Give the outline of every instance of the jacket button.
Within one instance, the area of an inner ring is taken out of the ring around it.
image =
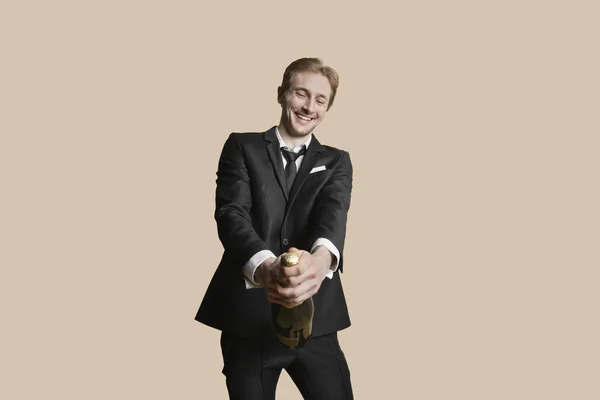
[[[283,238],[282,243],[284,246],[288,246],[289,245],[289,241],[288,239],[284,239]]]

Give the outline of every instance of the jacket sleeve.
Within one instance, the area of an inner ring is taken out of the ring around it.
[[[232,259],[235,267],[239,267],[241,275],[243,265],[254,255],[259,251],[269,249],[256,232],[253,226],[250,213],[252,202],[249,177],[242,148],[239,141],[241,134],[237,133],[232,133],[225,143],[219,161],[217,175],[216,202],[215,219],[217,223],[218,236],[226,251]]]
[[[339,251],[340,256],[338,268],[343,272],[343,251],[346,231],[347,215],[350,207],[352,186],[352,178],[353,170],[350,158],[349,153],[343,151],[341,158],[335,167],[332,176],[317,195],[315,205],[316,226],[312,233],[310,241],[311,244],[319,238],[326,238],[332,242]]]

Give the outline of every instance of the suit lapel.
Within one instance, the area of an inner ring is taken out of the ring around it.
[[[292,187],[291,186],[288,202],[291,204],[294,200],[315,164],[320,160],[323,148],[315,136],[313,134],[310,144],[307,149],[299,170],[294,180]]]
[[[291,204],[297,195],[315,164],[320,160],[323,147],[314,135],[313,136],[305,154],[298,172],[288,195],[286,189],[286,182],[284,174],[283,162],[278,140],[275,131],[275,126],[264,133],[264,137],[267,144],[267,151],[276,177],[282,191],[288,203]]]
[[[278,140],[275,131],[275,127],[273,127],[265,133],[264,136],[267,143],[267,151],[276,177],[282,191],[287,200],[289,200],[288,195],[286,189],[286,183],[283,170],[283,162]]]

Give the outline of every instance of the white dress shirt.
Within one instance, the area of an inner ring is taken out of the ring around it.
[[[243,273],[246,289],[259,288],[263,286],[259,284],[254,280],[254,274],[257,268],[266,260],[271,257],[276,258],[276,256],[269,250],[265,249],[258,252],[247,261],[243,268]],[[334,244],[329,240],[325,238],[317,238],[311,246],[310,252],[312,253],[317,246],[324,246],[332,253],[332,264],[326,276],[331,280],[338,267],[340,255],[338,250]],[[305,142],[293,148],[292,150],[297,153],[305,146],[307,150],[312,138],[312,133]],[[288,147],[281,136],[277,127],[276,128],[276,135],[279,141],[280,147]],[[297,169],[299,170],[304,156],[304,154],[295,160]],[[288,162],[282,154],[283,165],[284,169]]]

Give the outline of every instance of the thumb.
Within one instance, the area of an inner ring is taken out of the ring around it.
[[[296,253],[298,255],[302,254],[300,253],[302,252],[298,249],[294,247],[290,247],[288,250],[288,252],[292,253]]]

